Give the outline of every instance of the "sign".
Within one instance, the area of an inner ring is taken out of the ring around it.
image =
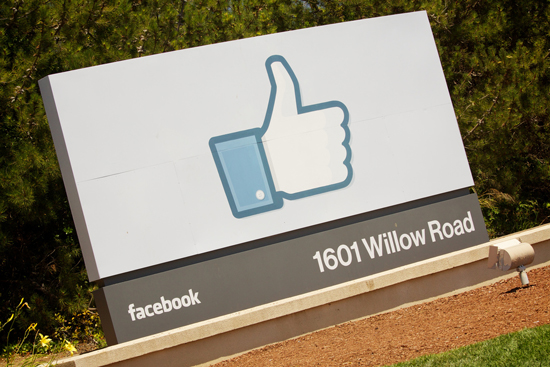
[[[467,196],[467,188],[474,185],[426,12],[418,12],[293,31],[194,48],[51,75],[39,82],[90,281],[105,285],[97,295],[104,301],[103,314],[112,320],[111,342],[118,342],[334,284],[484,242],[487,236],[475,196]],[[254,289],[255,297],[243,297],[243,289]],[[285,277],[303,279],[295,285]]]

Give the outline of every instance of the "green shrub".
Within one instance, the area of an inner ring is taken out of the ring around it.
[[[427,11],[434,34],[479,198],[491,238],[550,222],[550,56],[550,35],[547,28],[550,18],[550,3],[536,0],[510,1],[484,1],[356,0],[342,1],[320,0],[248,0],[244,1],[214,0],[169,1],[165,0],[80,0],[66,1],[34,0],[3,0],[0,6],[0,190],[0,315],[9,314],[8,304],[17,304],[20,296],[28,300],[31,310],[19,318],[13,329],[14,334],[21,338],[30,322],[37,322],[45,333],[52,336],[57,324],[56,313],[70,321],[74,315],[93,306],[91,291],[93,287],[88,282],[37,83],[42,78],[50,74],[147,55],[259,35],[371,17],[421,10]],[[0,342],[6,342],[6,331],[0,333]]]

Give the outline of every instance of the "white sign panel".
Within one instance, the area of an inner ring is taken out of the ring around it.
[[[473,182],[426,12],[419,12],[294,31],[178,51],[52,75],[41,81],[41,88],[90,279],[94,280],[370,211],[472,186]]]

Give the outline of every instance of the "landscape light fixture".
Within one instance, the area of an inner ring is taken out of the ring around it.
[[[533,262],[534,258],[534,250],[529,243],[521,243],[518,239],[514,239],[489,246],[488,268],[493,269],[497,268],[503,271],[506,271],[515,267],[520,274],[521,286],[525,286],[529,284],[525,266]]]

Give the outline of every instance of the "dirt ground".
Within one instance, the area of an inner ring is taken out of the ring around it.
[[[391,364],[412,359],[419,356],[437,353],[496,337],[500,335],[545,324],[550,324],[550,266],[528,271],[530,286],[522,287],[518,276],[497,282],[487,286],[444,298],[356,321],[349,322],[296,338],[257,349],[229,360],[218,363],[215,367],[250,366],[378,366]],[[77,345],[79,354],[94,350],[93,345]],[[23,358],[19,357],[14,366],[22,365]],[[47,362],[49,358],[44,356],[40,361]],[[68,353],[56,357],[60,359],[66,357]],[[0,364],[5,364],[5,360],[0,360]]]
[[[412,359],[423,355],[443,352],[459,347],[493,338],[503,334],[550,323],[550,266],[528,271],[530,286],[522,287],[518,276],[467,292],[356,321],[349,322],[293,339],[264,347],[216,364],[217,367],[244,366],[377,366],[391,364]]]

